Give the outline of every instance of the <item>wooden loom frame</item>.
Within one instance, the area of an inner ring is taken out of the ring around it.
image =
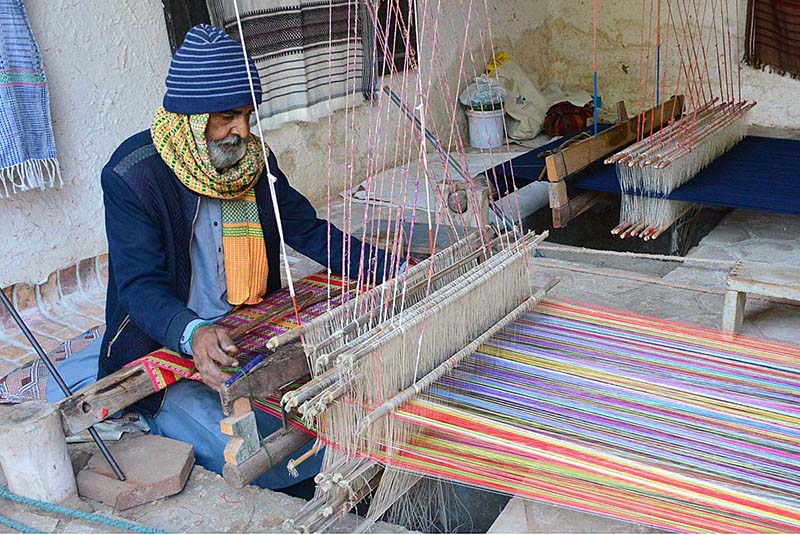
[[[618,102],[618,123],[592,137],[579,140],[577,136],[565,142],[565,147],[546,157],[545,161],[548,184],[549,203],[552,213],[553,227],[564,228],[568,223],[603,199],[608,198],[608,194],[599,192],[583,192],[570,200],[567,188],[569,180],[584,169],[636,141],[639,131],[656,131],[683,115],[685,97],[679,95],[640,114],[629,118],[623,101]]]

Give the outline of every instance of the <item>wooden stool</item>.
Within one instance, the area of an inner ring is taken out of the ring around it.
[[[738,333],[741,327],[747,292],[762,296],[785,299],[800,302],[800,267],[769,264],[745,261],[738,261],[726,277],[722,325],[722,330],[731,333]]]

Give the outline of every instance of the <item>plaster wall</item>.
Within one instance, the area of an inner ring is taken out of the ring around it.
[[[49,84],[54,131],[65,186],[56,190],[25,192],[0,201],[0,251],[0,288],[16,282],[40,283],[50,273],[75,261],[106,252],[100,170],[118,144],[130,135],[149,126],[153,110],[160,103],[170,56],[161,3],[157,0],[31,0],[26,3],[32,28],[42,53]],[[384,165],[404,162],[419,150],[406,120],[383,94],[376,103],[361,105],[354,110],[337,112],[314,123],[289,123],[264,135],[292,184],[311,199],[324,217],[329,180],[333,194],[364,179],[378,153]],[[460,108],[453,114],[453,105],[465,81],[481,70],[490,54],[488,43],[492,39],[499,48],[511,48],[513,39],[545,20],[547,0],[507,0],[499,3],[482,0],[422,0],[419,4],[426,30],[419,49],[423,85],[433,87],[426,106],[426,122],[446,143],[450,138],[451,115],[457,118],[456,136],[467,130]],[[398,92],[413,100],[416,73],[385,80]],[[487,18],[492,24],[492,35],[487,31]],[[458,72],[465,73],[459,84]]]
[[[39,45],[48,79],[54,132],[64,185],[61,189],[23,192],[6,199],[0,199],[0,286],[21,282],[39,282],[55,270],[79,259],[96,255],[106,250],[99,172],[118,144],[128,136],[147,127],[152,113],[163,95],[163,76],[168,66],[170,53],[160,0],[34,0],[25,2],[33,32]]]
[[[642,36],[642,11],[645,4],[649,10],[650,3],[642,0],[616,0],[599,4],[598,65],[600,92],[607,108],[622,98],[628,103],[629,113],[636,111],[642,92],[639,83],[641,78],[640,59]],[[567,88],[592,90],[592,69],[593,33],[591,0],[568,1],[548,0],[548,16],[540,32],[546,39],[545,54],[548,60],[545,64],[546,78]],[[750,123],[761,126],[780,128],[800,128],[800,81],[742,65],[742,97],[759,102],[750,115]],[[746,20],[746,0],[725,0],[732,22],[733,44],[739,43],[740,51],[744,51],[744,28]],[[672,37],[670,57],[676,58],[674,40]],[[739,11],[739,28],[735,25],[737,4]],[[677,72],[673,63],[671,73]]]

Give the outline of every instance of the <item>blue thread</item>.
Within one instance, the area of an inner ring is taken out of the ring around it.
[[[0,487],[0,497],[19,504],[30,506],[50,512],[60,514],[125,530],[139,533],[150,534],[155,534],[166,533],[165,531],[149,528],[142,525],[121,520],[118,520],[94,513],[86,513],[82,511],[75,510],[59,505],[53,504],[17,495],[3,487]]]
[[[44,533],[44,532],[29,526],[25,524],[20,523],[6,517],[0,516],[0,523],[16,531],[23,533]]]
[[[656,80],[656,105],[660,104],[660,60],[661,44],[657,48],[657,57]]]
[[[597,137],[599,125],[598,124],[598,107],[599,103],[598,88],[598,75],[596,69],[593,76],[593,90],[594,94],[593,103],[593,119],[594,123],[593,127],[594,131],[594,137]]]

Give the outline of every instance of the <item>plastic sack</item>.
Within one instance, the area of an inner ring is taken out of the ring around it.
[[[460,96],[460,102],[469,109],[485,111],[499,109],[505,100],[507,93],[505,89],[496,78],[488,76],[485,74],[478,78],[463,91]]]
[[[542,130],[545,117],[549,107],[549,103],[542,93],[520,66],[509,58],[508,54],[501,51],[489,65],[489,69],[500,83],[506,88],[507,98],[504,105],[505,113],[513,119],[507,123],[507,131],[509,138],[516,140],[530,140],[537,136]]]

